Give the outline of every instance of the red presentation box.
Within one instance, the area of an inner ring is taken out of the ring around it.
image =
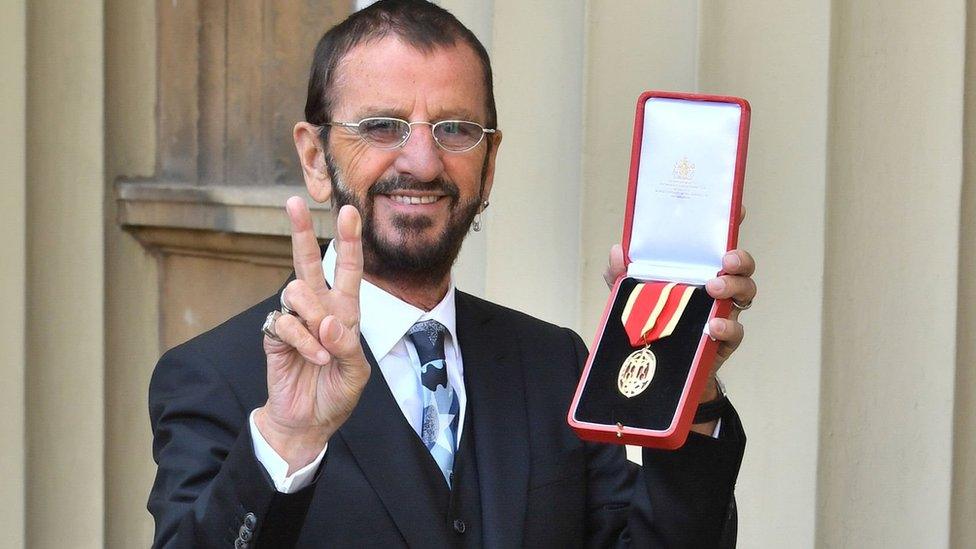
[[[712,300],[703,287],[707,280],[721,274],[723,254],[736,246],[750,119],[750,105],[742,98],[648,90],[638,98],[622,245],[628,270],[614,284],[568,415],[569,424],[582,439],[669,449],[679,448],[685,443],[701,395],[714,362],[718,345],[707,333],[707,322],[714,317],[727,317],[732,307],[729,300]],[[623,319],[639,317],[638,310],[660,312],[662,306],[640,309],[638,296],[644,288],[665,286],[659,283],[676,283],[681,292],[680,303],[664,337],[635,346],[625,329]]]

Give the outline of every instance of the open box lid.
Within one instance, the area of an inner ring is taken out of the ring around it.
[[[740,199],[745,166],[750,114],[750,106],[744,98],[650,91],[642,94],[638,100],[623,239],[623,246],[628,276],[644,280],[664,280],[701,285],[721,272],[724,253],[736,247]]]

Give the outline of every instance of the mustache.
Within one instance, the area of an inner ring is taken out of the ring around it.
[[[409,176],[397,176],[381,180],[372,185],[368,191],[368,196],[372,198],[380,194],[393,194],[397,191],[411,190],[416,191],[437,192],[456,200],[459,196],[460,192],[457,186],[451,182],[441,178],[437,178],[429,181],[420,181],[413,177]]]

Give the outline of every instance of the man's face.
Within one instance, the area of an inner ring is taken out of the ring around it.
[[[440,282],[449,271],[481,201],[488,198],[496,146],[489,151],[487,136],[475,149],[460,153],[444,151],[435,144],[429,125],[414,125],[410,137],[402,147],[388,150],[372,146],[344,127],[331,127],[325,149],[326,161],[337,206],[350,203],[362,212],[365,270],[374,276],[403,278],[418,282]],[[480,62],[470,47],[464,44],[423,53],[392,36],[353,48],[338,65],[332,121],[353,123],[367,117],[386,116],[411,121],[469,120],[486,125],[485,91]]]

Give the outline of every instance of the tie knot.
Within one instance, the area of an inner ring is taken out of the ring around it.
[[[417,350],[421,363],[426,363],[431,361],[444,359],[444,335],[447,328],[435,320],[432,319],[415,323],[408,331],[408,335]]]

